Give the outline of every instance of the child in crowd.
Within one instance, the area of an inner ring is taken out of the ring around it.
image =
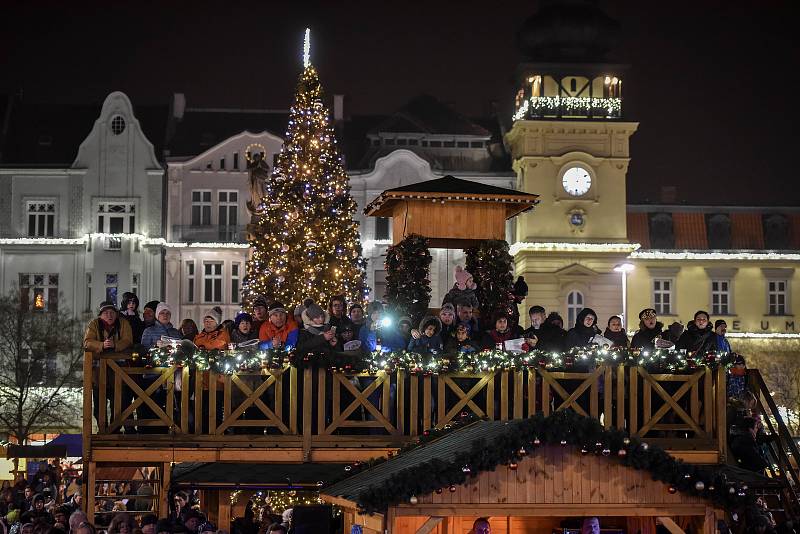
[[[437,317],[431,316],[426,316],[421,322],[419,326],[420,338],[411,339],[408,345],[408,350],[416,352],[425,353],[438,352],[442,350],[443,346],[442,340],[440,335],[441,327],[441,322]]]

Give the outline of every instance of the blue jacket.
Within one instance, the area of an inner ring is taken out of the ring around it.
[[[382,349],[390,351],[402,350],[406,348],[405,340],[400,332],[395,327],[384,327],[379,329],[380,333]],[[377,332],[370,329],[370,324],[366,323],[360,330],[359,337],[362,349],[368,352],[372,352],[376,349],[377,341]]]
[[[443,348],[443,344],[439,334],[429,337],[423,334],[419,339],[410,339],[407,350],[422,353],[428,353],[432,351],[437,351],[441,352]]]
[[[149,349],[155,347],[157,342],[161,339],[162,336],[166,336],[180,340],[182,337],[181,333],[176,329],[170,323],[166,326],[157,321],[153,325],[146,328],[142,335],[142,345]]]
[[[715,333],[716,339],[716,347],[718,351],[731,352],[731,347],[728,341],[725,336],[721,336]]]

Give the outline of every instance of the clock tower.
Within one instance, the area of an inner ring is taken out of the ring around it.
[[[627,67],[608,59],[619,26],[591,0],[561,0],[544,3],[538,13],[524,22],[517,35],[517,44],[525,60],[518,67],[513,126],[506,137],[517,176],[517,189],[540,195],[540,203],[534,211],[518,217],[516,223],[515,261],[517,274],[525,276],[531,290],[526,303],[543,305],[550,311],[561,312],[567,329],[581,307],[593,307],[602,319],[622,313],[619,268],[633,247],[627,241],[626,219],[626,176],[630,160],[629,140],[639,123],[625,121],[623,111],[623,78]]]

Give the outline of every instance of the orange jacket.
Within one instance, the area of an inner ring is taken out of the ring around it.
[[[259,339],[262,341],[271,341],[276,337],[278,337],[283,345],[287,344],[287,340],[291,335],[295,344],[297,339],[298,326],[293,317],[288,317],[286,322],[279,330],[269,319],[262,324],[259,330]]]
[[[228,331],[223,327],[219,327],[211,332],[207,332],[204,330],[201,331],[195,336],[194,341],[195,345],[199,348],[210,350],[214,349],[227,350],[230,339]]]

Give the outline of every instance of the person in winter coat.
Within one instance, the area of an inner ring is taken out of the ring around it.
[[[440,308],[439,315],[440,322],[442,323],[442,330],[440,334],[444,342],[447,343],[447,341],[455,336],[456,328],[456,311],[453,305],[448,303],[444,305]]]
[[[758,429],[757,419],[750,417],[745,417],[742,421],[741,425],[744,432],[736,436],[731,440],[730,449],[738,463],[739,467],[755,472],[762,473],[765,468],[769,465],[762,453],[757,439]]]
[[[397,326],[390,321],[384,322],[384,311],[382,303],[374,301],[367,306],[368,319],[367,323],[361,328],[359,336],[361,343],[361,348],[368,352],[374,352],[379,344],[382,351],[392,351],[405,349],[406,345],[402,336]]]
[[[232,329],[230,333],[230,337],[231,343],[238,344],[253,340],[258,338],[258,333],[253,330],[253,318],[251,314],[245,312],[241,312],[236,315]]]
[[[594,337],[600,332],[597,326],[597,314],[590,308],[584,308],[579,313],[576,319],[575,326],[568,331],[566,341],[566,351],[576,347],[585,347],[591,344]]]
[[[655,309],[651,308],[646,308],[641,311],[639,315],[640,322],[639,329],[633,336],[630,346],[632,349],[651,350],[655,350],[655,340],[658,338],[663,338],[665,333],[663,328],[663,324],[657,320],[657,314]]]
[[[506,311],[503,310],[496,313],[494,317],[494,328],[485,333],[481,341],[481,349],[496,349],[504,350],[506,341],[522,337],[522,329],[518,326],[511,326],[509,323],[509,317]]]
[[[412,339],[412,332],[415,331],[412,320],[409,316],[403,316],[398,319],[397,323],[399,332],[403,339],[404,346],[407,346]]]
[[[350,318],[346,315],[347,306],[345,298],[343,295],[335,295],[329,299],[329,307],[330,325],[336,327],[337,331],[345,324],[351,322]]]
[[[350,306],[349,311],[349,317],[351,321],[353,328],[354,336],[357,340],[358,338],[362,327],[365,323],[365,319],[364,310],[361,304],[355,303]]]
[[[197,325],[192,319],[187,318],[182,321],[179,330],[181,333],[182,339],[187,339],[193,342],[194,339],[199,332]]]
[[[476,342],[470,339],[470,333],[468,325],[464,324],[461,324],[456,327],[455,336],[448,339],[445,343],[445,353],[476,352],[480,350],[480,345]]]
[[[554,337],[551,342],[553,348],[549,350],[563,352],[565,349],[567,332],[564,328],[564,323],[563,319],[558,312],[550,312],[545,320],[545,324],[551,326],[554,332]]]
[[[178,340],[182,339],[182,335],[179,330],[175,329],[171,322],[171,309],[165,302],[161,302],[157,305],[156,316],[156,321],[153,325],[146,328],[142,336],[142,346],[148,349],[161,345],[161,340],[162,336]]]
[[[462,301],[456,303],[456,324],[465,324],[469,327],[473,340],[481,341],[482,333],[478,319],[474,315],[474,309],[472,305],[467,302]],[[491,317],[487,314],[486,320],[491,320]],[[492,327],[494,326],[492,322]]]
[[[715,341],[716,351],[728,353],[732,352],[730,344],[726,338],[727,328],[727,324],[725,320],[719,319],[714,322]]]
[[[272,303],[268,311],[268,320],[262,324],[257,336],[262,342],[261,347],[265,349],[276,348],[280,348],[286,346],[294,347],[298,345],[299,328],[293,317],[289,317],[288,313],[281,302],[275,302]]]
[[[253,302],[253,312],[251,324],[251,330],[256,333],[259,333],[261,327],[268,319],[268,305],[267,300],[264,296],[258,295]]]
[[[145,327],[145,326],[138,313],[139,301],[138,297],[133,292],[124,292],[122,298],[120,309],[120,313],[121,317],[128,321],[131,326],[134,344],[140,344]]]
[[[84,349],[92,353],[115,352],[124,352],[132,346],[132,331],[129,323],[119,318],[115,305],[109,301],[105,301],[100,304],[99,316],[88,324],[84,339]]]
[[[628,343],[629,343],[627,335],[623,329],[622,324],[622,319],[618,316],[613,316],[608,319],[607,326],[604,332],[603,336],[613,342],[612,348],[628,348]]]
[[[512,292],[510,294],[509,305],[510,311],[511,309],[510,320],[512,325],[520,325],[520,317],[519,306],[528,294],[529,289],[525,281],[523,276],[518,276],[518,277],[513,286]]]
[[[709,314],[701,310],[695,313],[694,319],[687,324],[687,329],[681,336],[676,345],[677,350],[685,350],[688,352],[695,352],[702,354],[716,351],[716,335],[710,321]]]
[[[442,352],[443,347],[442,340],[440,336],[441,328],[441,322],[436,316],[427,316],[421,320],[418,331],[422,334],[417,338],[413,338],[409,341],[408,350],[420,353]]]
[[[304,327],[299,333],[297,345],[297,349],[299,353],[304,354],[322,352],[327,352],[331,350],[331,342],[336,341],[336,330],[331,328],[329,323],[330,317],[328,313],[315,303],[311,302],[309,306],[305,307],[301,315]]]
[[[461,266],[456,266],[455,271],[455,282],[453,287],[445,296],[442,302],[443,305],[449,303],[456,305],[461,302],[468,303],[471,307],[476,308],[480,306],[475,292],[477,285],[474,281],[472,275]]]
[[[203,315],[203,330],[197,334],[194,340],[195,345],[199,348],[209,350],[213,349],[224,350],[228,349],[230,342],[230,338],[228,330],[221,325],[222,319],[222,310],[218,305],[210,309]]]
[[[529,308],[529,317],[531,326],[527,329],[523,331],[522,337],[524,337],[529,350],[559,351],[563,350],[563,339],[564,335],[563,331],[556,326],[546,321],[546,312],[544,307],[539,305],[534,305]]]
[[[158,300],[154,300],[146,303],[144,307],[142,312],[142,316],[143,326],[145,329],[155,323],[156,317],[156,309],[159,302]]]

